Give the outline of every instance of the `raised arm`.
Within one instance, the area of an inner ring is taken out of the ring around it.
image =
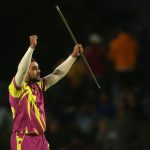
[[[31,62],[32,55],[36,45],[37,45],[37,36],[35,35],[31,35],[33,36],[29,36],[30,41],[30,45],[28,49],[21,60],[18,66],[18,68],[17,72],[15,76],[15,79],[17,86],[21,87],[22,83],[24,80],[30,64]]]
[[[50,74],[45,77],[44,76],[45,82],[45,88],[48,89],[48,88],[56,83],[66,75],[75,61],[78,56],[83,52],[83,49],[81,44],[76,44],[70,56],[61,64],[54,70],[54,72]]]

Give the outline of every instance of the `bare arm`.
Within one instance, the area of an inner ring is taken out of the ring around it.
[[[56,83],[66,75],[75,61],[76,59],[83,51],[82,45],[78,44],[76,44],[73,50],[73,51],[69,57],[60,65],[55,69],[53,73],[50,74],[45,77],[44,76],[45,82],[45,88],[48,89],[48,88]]]
[[[27,51],[24,55],[20,62],[18,66],[18,69],[16,75],[15,74],[15,79],[17,86],[21,87],[22,83],[24,80],[30,64],[31,62],[32,55],[34,50],[37,43],[37,36],[35,35],[33,35],[29,37],[30,39],[30,46]]]

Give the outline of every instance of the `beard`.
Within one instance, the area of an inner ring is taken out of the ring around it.
[[[40,77],[34,78],[36,77],[29,77],[29,81],[35,83],[40,81],[42,79]]]

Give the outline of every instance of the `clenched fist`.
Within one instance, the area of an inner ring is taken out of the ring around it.
[[[37,44],[37,39],[38,39],[37,35],[31,35],[33,36],[29,36],[30,42],[30,47],[34,49],[35,49],[35,47]]]
[[[83,54],[83,48],[81,44],[76,44],[74,48],[72,53],[70,54],[74,57],[78,57],[82,52]]]

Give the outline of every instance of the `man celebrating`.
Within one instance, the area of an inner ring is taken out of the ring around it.
[[[28,49],[18,65],[18,69],[16,74],[13,78],[9,86],[9,100],[13,116],[13,129],[10,142],[12,150],[49,150],[49,145],[45,137],[44,133],[46,129],[46,123],[44,107],[44,101],[43,92],[56,83],[66,75],[78,56],[83,52],[82,45],[76,44],[70,56],[50,74],[42,78],[40,76],[40,69],[38,64],[35,59],[31,58],[37,44],[38,37],[35,34],[29,37],[30,41],[30,45]]]

